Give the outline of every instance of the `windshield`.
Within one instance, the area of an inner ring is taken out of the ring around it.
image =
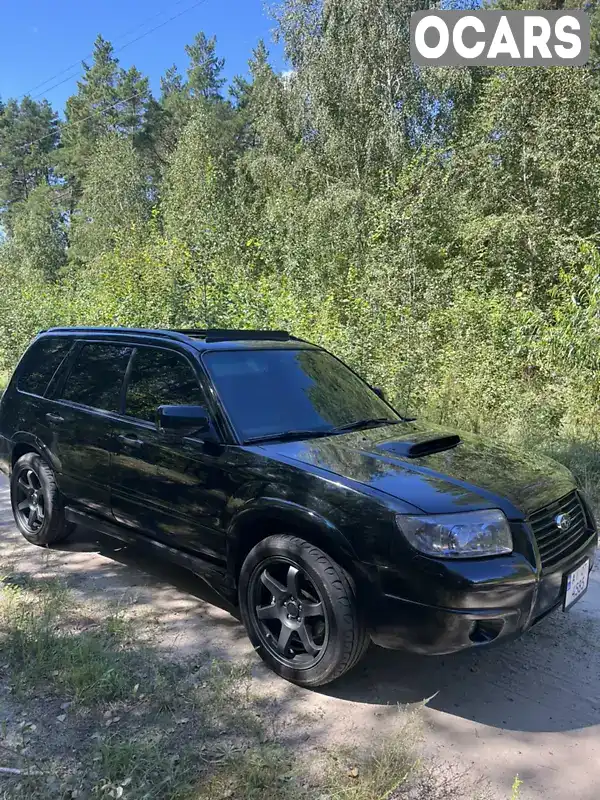
[[[368,426],[368,421],[384,424],[397,422],[401,419],[369,386],[338,360],[324,351],[304,349],[216,351],[205,355],[204,361],[219,394],[240,436],[245,442],[267,438],[304,433],[306,437],[322,435],[337,428],[359,423]]]

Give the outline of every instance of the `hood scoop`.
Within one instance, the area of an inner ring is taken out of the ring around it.
[[[403,440],[388,441],[377,445],[376,449],[390,454],[404,458],[417,458],[448,450],[457,446],[461,441],[460,437],[456,435],[431,436],[426,434],[423,438],[414,438]]]

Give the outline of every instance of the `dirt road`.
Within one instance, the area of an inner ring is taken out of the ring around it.
[[[522,798],[595,800],[600,794],[600,577],[600,569],[593,574],[588,594],[567,614],[556,612],[522,639],[504,647],[441,658],[422,658],[373,648],[358,668],[334,685],[320,692],[292,688],[291,721],[305,726],[310,739],[366,741],[385,736],[403,724],[406,705],[425,703],[426,748],[448,762],[457,764],[489,780],[496,797],[507,799],[516,773],[523,779]],[[193,576],[159,562],[154,556],[81,530],[62,549],[45,550],[28,545],[15,531],[9,505],[7,483],[0,477],[0,571],[66,576],[72,588],[88,599],[111,596],[157,618],[161,647],[186,655],[200,650],[231,659],[253,657],[242,626]],[[257,661],[256,674],[277,693],[284,682],[272,677]]]

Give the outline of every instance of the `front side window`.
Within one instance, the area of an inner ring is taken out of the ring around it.
[[[132,351],[131,347],[107,344],[85,344],[79,353],[68,377],[61,398],[97,409],[115,412],[120,411],[120,395],[125,373]]]
[[[72,346],[72,340],[54,337],[40,339],[33,343],[25,355],[19,367],[19,373],[17,383],[17,390],[43,396],[53,376]]]
[[[206,406],[205,398],[197,377],[188,361],[181,355],[175,352],[148,347],[138,348],[135,354],[127,389],[125,411],[127,416],[155,423],[158,406],[163,405],[187,405]]]
[[[367,384],[342,363],[325,351],[306,349],[215,351],[205,355],[204,361],[222,401],[243,441],[249,441],[299,433],[321,435],[337,432],[338,428],[399,422],[400,418]]]

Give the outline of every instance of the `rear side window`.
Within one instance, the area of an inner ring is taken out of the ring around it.
[[[116,412],[120,410],[120,395],[125,373],[132,350],[132,347],[104,344],[85,344],[76,359],[62,392],[62,399],[71,401],[102,410]]]
[[[146,421],[155,422],[157,408],[161,405],[193,405],[202,406],[206,405],[204,394],[199,384],[197,377],[188,361],[181,355],[171,351],[149,348],[139,348],[136,352],[133,362],[127,389],[125,414]]]
[[[33,343],[26,353],[19,368],[19,373],[17,383],[17,390],[43,396],[53,376],[72,346],[72,340],[52,337],[40,339]]]

